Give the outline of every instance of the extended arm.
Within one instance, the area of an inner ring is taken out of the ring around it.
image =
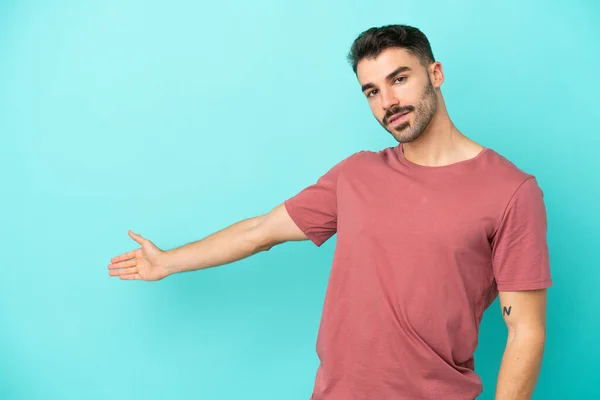
[[[111,259],[111,263],[108,267],[110,275],[129,280],[159,280],[172,274],[218,266],[234,262],[250,256],[262,251],[267,251],[275,245],[288,241],[308,240],[308,238],[289,215],[283,203],[273,209],[267,214],[243,220],[227,227],[205,238],[168,251],[163,251],[158,248],[149,240],[130,231],[130,236],[141,245],[141,248],[125,253]]]

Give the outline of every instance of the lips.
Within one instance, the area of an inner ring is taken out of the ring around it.
[[[388,120],[388,124],[393,122],[398,119],[409,113],[411,111],[405,111],[407,112],[395,114],[391,117]]]

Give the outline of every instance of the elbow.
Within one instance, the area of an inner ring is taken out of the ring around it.
[[[283,243],[281,242],[274,242],[264,235],[261,235],[260,232],[256,232],[256,237],[254,241],[257,252],[267,252],[278,244]]]
[[[263,223],[264,216],[260,216],[252,219],[252,224],[249,229],[247,238],[249,243],[250,243],[254,253],[264,252],[268,251],[278,243],[272,241],[263,228],[262,221]]]
[[[518,326],[508,327],[508,336],[509,340],[526,341],[533,344],[537,344],[544,345],[546,338],[546,330],[544,326],[540,325],[533,326],[523,325],[516,325]]]

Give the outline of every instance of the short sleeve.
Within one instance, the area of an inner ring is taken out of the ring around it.
[[[547,221],[542,189],[538,186],[536,178],[530,175],[517,189],[510,200],[492,240],[492,263],[498,291],[513,291],[543,289],[552,286],[549,261],[549,254],[547,242]]]
[[[289,215],[296,224],[316,246],[320,246],[337,232],[337,184],[340,173],[347,162],[352,156],[350,156],[335,165],[322,176],[318,179],[316,183],[307,187],[294,196],[285,201],[284,204]]]

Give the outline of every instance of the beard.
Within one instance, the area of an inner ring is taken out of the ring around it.
[[[379,121],[383,128],[389,131],[399,143],[404,143],[413,141],[419,137],[425,130],[431,121],[438,107],[438,103],[435,91],[431,83],[430,78],[427,83],[416,107],[412,106],[396,107],[389,109],[384,116],[383,121]],[[391,116],[400,113],[408,112],[411,111],[415,113],[414,120],[414,125],[410,126],[410,122],[406,121],[395,127],[389,127],[388,120]]]

